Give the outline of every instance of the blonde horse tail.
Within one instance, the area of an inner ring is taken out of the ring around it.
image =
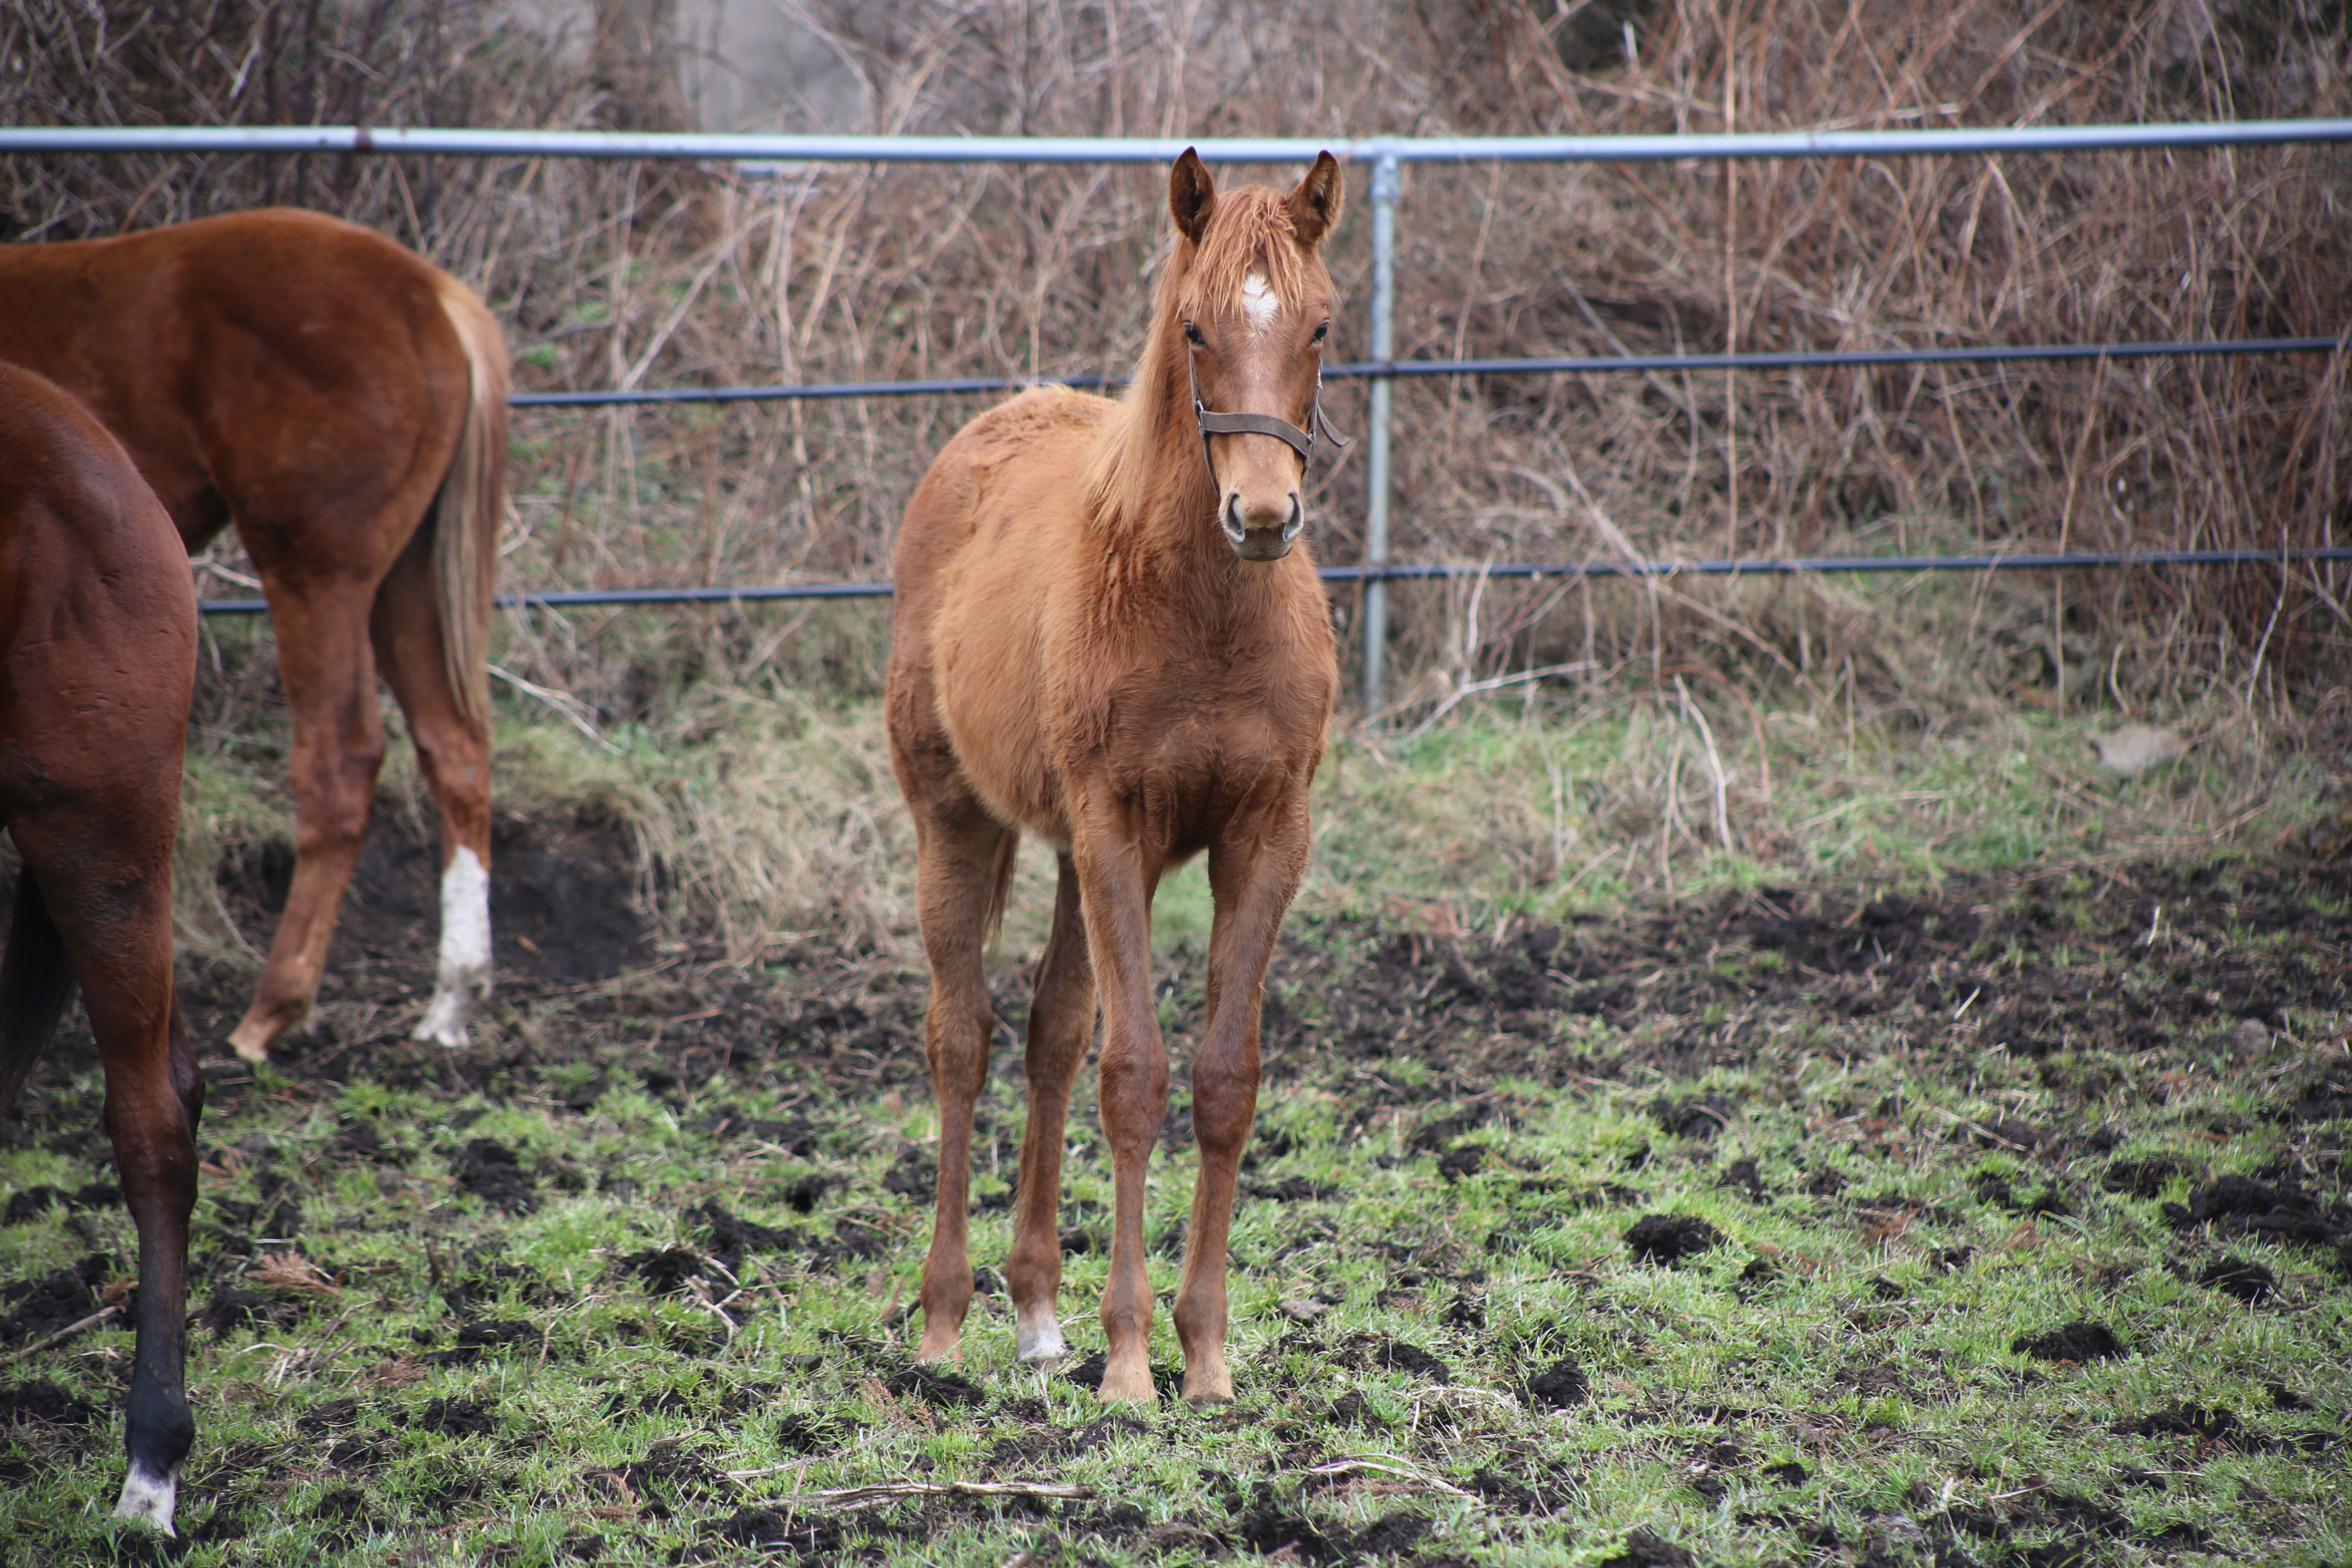
[[[1000,838],[992,871],[983,929],[986,942],[993,943],[1001,929],[1016,864],[1020,836],[1018,828],[1007,827]]]
[[[505,347],[495,320],[478,296],[452,279],[440,282],[439,301],[462,346],[469,370],[469,399],[454,456],[433,507],[435,576],[441,620],[446,679],[461,715],[487,730],[489,720],[488,664],[499,532],[503,519],[509,373]]]

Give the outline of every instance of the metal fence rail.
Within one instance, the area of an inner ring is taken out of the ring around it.
[[[2342,347],[2342,339],[2309,338],[2227,342],[1877,350],[1467,362],[1396,361],[1392,358],[1396,216],[1402,165],[1499,162],[1615,163],[1788,158],[1865,158],[2185,150],[2352,142],[2352,118],[2195,123],[1891,130],[1843,129],[1701,135],[1487,138],[1226,139],[667,134],[359,127],[0,128],[0,155],[57,153],[289,154],[327,153],[375,155],[685,160],[737,163],[896,163],[1149,164],[1170,162],[1189,146],[1212,163],[1305,163],[1327,149],[1369,167],[1373,248],[1370,361],[1346,369],[1370,383],[1365,563],[1328,571],[1365,584],[1363,697],[1368,712],[1381,708],[1388,581],[1454,573],[1458,568],[1392,569],[1387,560],[1392,383],[1406,375],[1546,374],[2022,361],[2193,353],[2320,352]],[[571,406],[1000,391],[1023,384],[995,377],[825,386],[523,395],[520,406]],[[799,589],[635,591],[649,596],[625,600],[516,595],[514,603],[664,603],[814,595]],[[1717,563],[1706,571],[1878,570],[1887,567]],[[832,584],[830,596],[886,591],[879,585]],[[1646,572],[1698,571],[1700,566],[1632,563]],[[1528,574],[1572,569],[1526,566]],[[1071,384],[1104,384],[1097,378],[1072,378]]]
[[[1377,582],[1490,578],[1737,576],[2012,570],[2074,570],[2137,567],[2276,565],[2352,560],[2352,546],[2297,550],[2178,551],[2141,552],[2031,552],[1953,556],[1843,557],[1535,563],[1393,563],[1322,567],[1318,574],[1325,582]],[[893,584],[886,582],[509,593],[496,596],[499,608],[548,608],[747,603],[885,597],[893,595]],[[245,616],[267,613],[265,599],[203,600],[198,607],[205,615]]]
[[[1126,164],[1171,163],[1189,146],[1212,163],[1308,163],[1322,150],[1360,163],[1622,162],[1781,158],[1953,155],[2215,148],[2352,141],[2352,118],[2191,123],[1882,130],[1840,129],[1722,134],[1436,138],[1038,138],[996,136],[656,133],[344,126],[198,127],[0,127],[0,155],[28,153],[312,153],[765,163],[982,163]]]
[[[1549,374],[2065,361],[2103,358],[2126,359],[2333,352],[2349,346],[2346,338],[2281,338],[1871,350],[1354,362],[1324,367],[1324,379],[1375,379],[1458,375]],[[511,395],[510,407],[541,407],[683,405],[1013,392],[1046,382],[1088,390],[1125,385],[1124,377],[1077,374],[1031,377],[971,377],[851,383],[528,393]]]

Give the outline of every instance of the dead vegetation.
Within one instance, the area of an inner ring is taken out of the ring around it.
[[[808,0],[795,11],[855,71],[875,131],[1053,133],[1502,133],[2087,122],[2342,114],[2351,61],[2341,6],[2192,0],[2134,8],[1981,1],[1834,5],[1352,0],[1337,7],[913,5]],[[1402,218],[1401,355],[1493,355],[2332,334],[2347,315],[2347,154],[2313,147],[2220,153],[1408,171]],[[1462,562],[1892,550],[2310,545],[2337,538],[2347,505],[2344,355],[2221,360],[1409,383],[1399,388],[1398,556]],[[386,228],[479,284],[503,314],[527,384],[566,388],[1121,371],[1132,351],[1160,236],[1155,170],[793,167],[769,178],[552,161],[18,158],[0,177],[0,228],[15,238],[93,234],[272,200],[325,207]],[[1678,663],[1896,701],[1938,688],[2137,708],[2222,676],[2247,688],[2328,668],[2345,631],[2340,575],[2254,571],[2017,579],[1975,585],[1924,658],[1909,606],[1892,586],[1402,588],[1400,655],[1449,684],[1549,662]],[[902,496],[970,402],[929,400],[524,416],[507,581],[533,586],[879,577]],[[394,0],[341,9],[247,0],[166,8],[34,0],[0,21],[10,121],[615,124],[611,70],[467,0]],[[510,627],[509,665],[619,715],[646,714],[698,678],[730,684],[772,673],[870,683],[880,618],[864,611],[608,616]],[[1325,477],[1317,514],[1326,560],[1360,557],[1360,448]],[[1368,241],[1360,223],[1340,237],[1337,269],[1361,302]],[[1360,388],[1332,396],[1360,425]]]
[[[2352,19],[2320,0],[2176,0],[2137,8],[2005,0],[1770,5],[1756,0],[1341,0],[1331,5],[796,3],[791,16],[844,63],[872,131],[1069,134],[1493,134],[2153,121],[2352,112]],[[2352,312],[2352,153],[2329,146],[2230,153],[1407,170],[1400,226],[1398,354],[1491,356],[2336,334]],[[1462,377],[1398,386],[1395,558],[1466,563],[1816,553],[2306,545],[2342,542],[2352,489],[2346,353],[1685,376]],[[1160,170],[1007,166],[670,168],[559,161],[94,157],[16,158],[0,168],[0,238],[68,238],[277,200],[338,211],[391,232],[477,284],[501,313],[527,389],[1121,373],[1135,350],[1164,226]],[[2347,574],[2329,567],[1961,578],[1404,584],[1391,599],[1402,721],[1518,674],[1646,710],[1723,765],[1654,768],[1660,824],[1699,824],[1655,858],[1764,841],[1739,819],[1757,704],[1807,711],[1846,739],[1876,723],[1934,734],[2011,708],[2210,727],[2223,718],[2256,753],[2339,731]],[[519,416],[508,586],[618,586],[883,578],[903,497],[977,399],[926,398]],[[0,14],[0,118],[11,123],[340,122],[591,127],[634,122],[611,68],[475,0],[376,0],[368,5],[32,0]],[[509,693],[611,733],[740,752],[650,831],[647,877],[724,909],[730,952],[867,905],[845,868],[868,863],[865,773],[839,798],[778,777],[758,739],[720,738],[747,713],[869,697],[878,685],[886,616],[855,604],[509,616],[497,656]],[[267,642],[215,626],[197,748],[231,762],[278,745]],[[1362,444],[1318,473],[1312,523],[1325,561],[1361,558]],[[1362,356],[1369,243],[1360,171],[1334,251],[1339,358]],[[810,818],[728,838],[721,824],[789,799]],[[1334,384],[1326,400],[1343,428],[1362,428],[1361,384]],[[774,849],[703,868],[695,845],[756,840]],[[221,553],[205,589],[237,594],[235,555]]]

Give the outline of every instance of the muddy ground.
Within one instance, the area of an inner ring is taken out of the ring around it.
[[[451,1055],[403,1037],[431,983],[431,854],[380,830],[354,884],[317,1026],[257,1076],[215,1052],[195,1251],[200,1438],[179,1547],[195,1561],[1047,1561],[2075,1563],[2231,1556],[2323,1563],[2346,1551],[2352,1240],[2343,1160],[2352,1121],[2352,879],[2343,866],[2228,860],[2039,867],[1894,896],[1859,886],[1768,887],[1609,916],[1465,934],[1432,918],[1293,918],[1265,1002],[1265,1089],[1234,1247],[1238,1405],[1223,1413],[1096,1411],[1103,1187],[1090,1107],[1074,1116],[1064,1299],[1073,1363],[1042,1378],[1003,1354],[1000,1227],[1010,1199],[1025,976],[999,964],[1002,1040],[980,1116],[974,1349],[961,1371],[911,1367],[906,1315],[929,1225],[921,975],[893,958],[814,952],[750,973],[656,940],[614,830],[593,822],[506,826],[496,849],[499,997],[470,1050]],[[0,1136],[17,1175],[0,1232],[0,1355],[83,1315],[128,1271],[127,1231],[113,1215],[86,1037],[56,1049]],[[103,1331],[0,1370],[0,1475],[20,1519],[12,1563],[117,1550],[81,1505],[111,1487],[110,1420],[127,1337]],[[1181,951],[1164,964],[1163,1015],[1180,1067],[1165,1149],[1186,1147],[1182,1064],[1199,1016],[1199,963]],[[217,1042],[244,1006],[247,973],[187,975],[190,1024]],[[225,867],[224,895],[258,945],[284,867]],[[1154,1268],[1173,1271],[1189,1160],[1155,1166]],[[905,1481],[966,1488],[908,1500],[817,1494]],[[1180,1375],[1162,1306],[1163,1387]]]

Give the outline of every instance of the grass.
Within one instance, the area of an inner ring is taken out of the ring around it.
[[[1673,1542],[1705,1563],[2341,1561],[2352,1547],[2345,1478],[2352,1258],[2164,1215],[2227,1173],[2341,1199],[2344,1110],[2305,1091],[2344,1079],[2346,889],[2259,853],[2317,806],[2325,778],[2288,752],[2254,754],[2222,721],[2174,775],[2095,784],[2075,725],[1996,716],[1951,739],[1824,734],[1768,711],[1742,742],[1718,724],[1735,845],[1710,841],[1713,785],[1666,782],[1696,727],[1632,702],[1568,712],[1494,707],[1407,744],[1341,742],[1321,789],[1318,865],[1276,968],[1260,1126],[1234,1239],[1235,1406],[1112,1413],[1066,1373],[1018,1366],[998,1277],[976,1304],[956,1383],[908,1365],[933,1135],[898,842],[864,710],[730,705],[750,721],[691,744],[615,730],[610,749],[518,716],[501,754],[513,808],[626,813],[641,847],[703,842],[702,865],[742,860],[760,833],[832,832],[776,874],[784,899],[828,879],[861,902],[867,945],[782,941],[729,964],[688,878],[666,872],[677,964],[577,994],[510,987],[471,1050],[451,1058],[400,1040],[397,1006],[335,1066],[212,1067],[190,1371],[200,1426],[177,1560],[213,1563],[1088,1562],[1647,1562]],[[152,1553],[108,1528],[128,1333],[101,1326],[1,1373],[0,1398],[49,1384],[68,1419],[0,1426],[4,1560],[63,1563]],[[0,1191],[79,1187],[107,1173],[91,1065],[68,1043],[35,1086],[0,1162]],[[1077,1359],[1096,1350],[1108,1179],[1090,1103],[1070,1123],[1064,1310]],[[0,1227],[0,1281],[40,1280],[93,1259],[101,1289],[134,1256],[127,1219],[103,1202]],[[1022,1096],[1008,1049],[980,1106],[974,1259],[999,1267]],[[1164,1016],[1181,1069],[1197,1025],[1204,900],[1191,871],[1163,892]],[[1168,1319],[1192,1158],[1171,1135],[1149,1208],[1159,1356],[1176,1373]],[[1031,863],[1000,967],[1000,1010],[1017,1029],[1045,871]],[[1670,1264],[1638,1258],[1625,1233],[1647,1215],[1696,1215],[1724,1240]],[[2124,1354],[2053,1364],[2013,1346],[2079,1320],[2111,1329]],[[2221,1256],[2270,1269],[2277,1293],[2252,1306],[2196,1281]],[[1015,1489],[845,1506],[824,1492],[908,1481]],[[236,768],[193,771],[192,815]],[[768,1231],[730,1245],[709,1205]]]

